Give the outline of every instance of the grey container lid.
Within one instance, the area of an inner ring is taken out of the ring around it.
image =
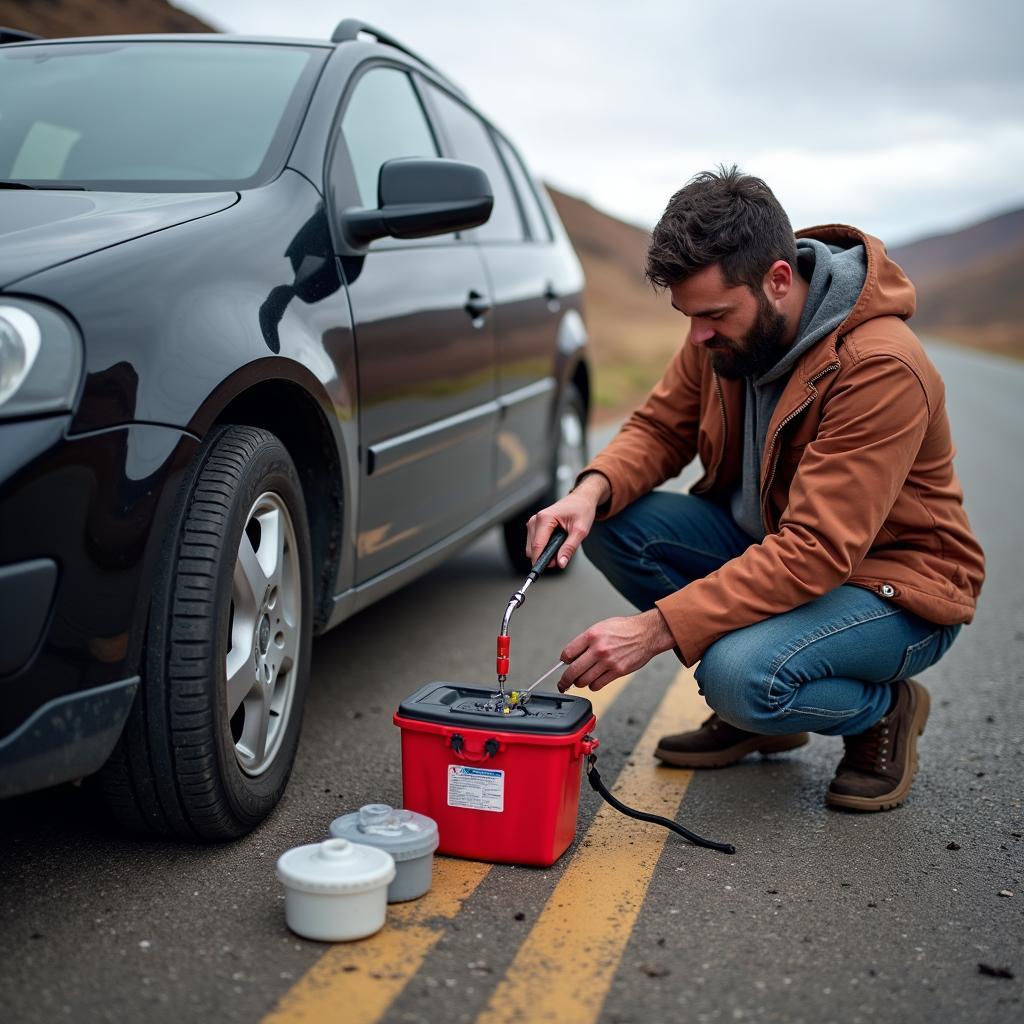
[[[331,836],[378,848],[390,854],[396,862],[402,862],[430,854],[438,847],[439,839],[437,823],[428,816],[383,804],[364,805],[359,811],[342,816],[332,821],[329,829]]]

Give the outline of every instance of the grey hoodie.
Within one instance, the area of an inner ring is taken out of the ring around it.
[[[867,267],[864,246],[859,244],[845,250],[810,238],[797,239],[798,270],[809,283],[809,289],[794,343],[770,369],[755,380],[747,376],[743,433],[742,483],[731,498],[731,512],[738,525],[757,542],[765,537],[760,508],[760,474],[769,423],[790,374],[804,352],[839,326],[853,308],[866,280]]]

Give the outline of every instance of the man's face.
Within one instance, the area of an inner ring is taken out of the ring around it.
[[[670,287],[673,307],[691,318],[690,344],[702,345],[709,350],[713,368],[720,376],[735,380],[744,376],[757,377],[777,362],[784,350],[783,342],[788,324],[787,318],[773,307],[763,289],[752,290],[744,285],[730,286],[725,281],[717,263]]]

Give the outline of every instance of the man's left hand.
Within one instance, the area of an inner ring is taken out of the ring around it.
[[[597,623],[571,641],[562,652],[560,659],[568,665],[557,684],[562,693],[573,686],[597,691],[615,680],[640,668],[656,655],[673,648],[675,641],[661,613],[656,608],[636,615],[610,618]]]

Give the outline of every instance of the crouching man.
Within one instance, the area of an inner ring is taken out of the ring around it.
[[[913,678],[942,657],[973,613],[984,575],[984,558],[963,510],[941,378],[906,322],[915,309],[915,289],[880,241],[851,227],[831,225],[795,233],[776,198],[762,180],[724,168],[699,175],[673,196],[652,235],[645,274],[655,287],[669,290],[673,307],[689,319],[689,336],[657,385],[608,446],[583,470],[572,493],[530,519],[527,552],[535,559],[558,523],[569,532],[557,560],[564,566],[580,546],[640,614],[601,621],[566,645],[560,686],[599,689],[671,648],[695,671],[700,690],[714,712],[699,729],[662,738],[655,754],[668,764],[692,768],[729,766],[750,753],[785,751],[806,744],[809,732],[843,736],[845,752],[826,795],[827,804],[862,811],[887,810],[904,802],[917,769],[916,742],[930,714],[927,690]],[[706,471],[687,495],[653,490],[677,474],[697,455]]]

